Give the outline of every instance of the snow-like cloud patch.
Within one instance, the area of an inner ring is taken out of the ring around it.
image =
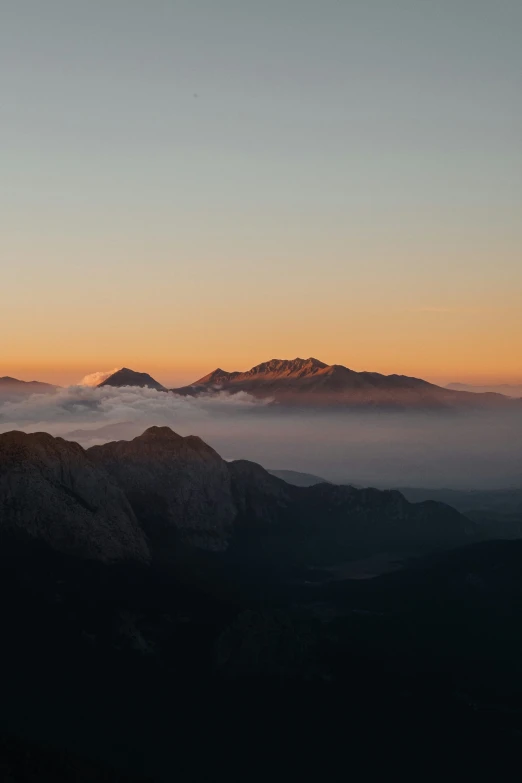
[[[197,431],[198,424],[209,419],[223,422],[223,417],[235,420],[242,414],[263,408],[266,404],[243,392],[232,395],[225,393],[209,394],[193,398],[139,387],[101,387],[79,385],[60,389],[52,394],[36,394],[26,398],[0,403],[0,432],[16,429],[28,432],[43,431],[84,442],[113,440],[135,435],[152,425],[168,425],[184,434]]]
[[[116,368],[106,371],[99,371],[89,374],[85,376],[80,380],[78,385],[92,387],[96,387],[112,375],[117,372],[120,368]]]

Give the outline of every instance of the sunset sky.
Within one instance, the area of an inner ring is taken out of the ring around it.
[[[71,384],[89,372],[127,366],[172,384],[193,380],[216,367],[242,370],[270,358],[314,357],[356,369],[417,375],[438,382],[522,382],[522,2],[516,0],[70,0],[6,0],[0,3],[0,374]]]

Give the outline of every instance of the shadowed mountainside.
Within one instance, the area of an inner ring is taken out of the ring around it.
[[[197,436],[181,437],[167,427],[151,427],[133,441],[121,441],[84,449],[77,444],[42,433],[28,435],[17,431],[0,435],[0,523],[4,533],[28,535],[69,553],[78,552],[98,559],[148,559],[149,549],[157,560],[170,560],[186,547],[211,552],[227,552],[227,557],[242,563],[277,563],[280,567],[330,565],[383,552],[414,554],[474,540],[478,535],[474,524],[447,505],[430,502],[411,505],[400,493],[325,484],[308,487],[294,486],[276,477],[257,464],[245,461],[227,462]]]
[[[43,433],[27,434],[20,432],[8,432],[0,436],[0,528],[2,536],[23,537],[46,543],[59,551],[105,561],[120,560],[148,561],[149,556],[148,546],[131,507],[124,493],[104,471],[100,471],[88,458],[80,445]]]
[[[174,546],[178,540],[210,550],[223,550],[227,547],[236,513],[232,498],[230,474],[227,463],[210,447],[197,437],[191,436],[183,438],[167,427],[152,427],[131,441],[120,441],[90,448],[87,453],[90,460],[113,477],[124,490],[147,535],[157,549]]]
[[[192,436],[182,438],[167,427],[151,427],[144,434],[133,440],[92,447],[86,451],[89,459],[112,476],[125,491],[137,517],[152,544],[165,557],[178,541],[209,550],[230,550],[242,563],[248,558],[294,564],[334,563],[374,551],[422,552],[434,548],[474,540],[474,524],[448,506],[434,503],[410,504],[397,492],[358,489],[325,484],[308,488],[293,486],[274,476],[257,464],[245,461],[226,462],[200,439]]]

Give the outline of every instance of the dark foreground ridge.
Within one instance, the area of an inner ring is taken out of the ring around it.
[[[0,435],[0,607],[2,614],[4,680],[0,710],[0,729],[13,780],[29,780],[31,757],[57,780],[211,780],[224,772],[232,779],[325,779],[339,774],[389,770],[399,764],[403,778],[415,780],[441,763],[449,780],[448,769],[489,775],[488,756],[496,777],[518,747],[522,721],[522,622],[522,541],[475,541],[476,527],[465,517],[442,503],[409,504],[400,493],[330,486],[294,487],[249,462],[226,463],[199,438],[183,438],[167,428],[152,428],[134,440],[86,450],[43,433]],[[402,550],[408,540],[415,558],[399,571],[368,580],[345,579],[341,568],[352,559]]]

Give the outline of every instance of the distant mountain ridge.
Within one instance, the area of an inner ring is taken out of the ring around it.
[[[237,371],[229,372],[219,367],[190,385],[168,389],[147,373],[137,372],[128,368],[122,368],[100,383],[99,387],[119,387],[130,386],[153,389],[164,392],[169,391],[182,396],[195,396],[223,391],[231,394],[244,392],[261,399],[290,406],[320,407],[331,406],[401,409],[468,409],[472,408],[501,409],[513,409],[520,401],[499,393],[439,386],[419,378],[396,374],[387,375],[366,371],[358,372],[339,364],[329,365],[313,357],[307,359],[297,358],[291,360],[283,359],[272,359],[257,365],[244,372]]]
[[[311,356],[307,359],[298,358],[291,360],[274,359],[260,364],[245,372],[228,372],[219,368],[188,386],[171,390],[178,394],[190,396],[224,390],[230,393],[243,391],[258,397],[292,405],[338,405],[401,408],[433,408],[486,407],[490,408],[509,407],[513,401],[498,394],[475,394],[441,387],[418,378],[396,374],[386,375],[374,372],[358,372],[338,364],[329,365]]]
[[[61,387],[52,384],[36,381],[24,381],[8,376],[0,377],[0,398],[11,397],[28,396],[32,394],[52,393]]]
[[[159,391],[168,391],[165,387],[153,378],[147,373],[137,372],[127,368],[122,368],[98,384],[98,388],[103,387],[131,387],[150,388]]]
[[[495,393],[504,395],[509,397],[522,398],[522,384],[499,384],[477,385],[461,383],[449,383],[446,388],[454,390],[471,392],[476,393]]]

